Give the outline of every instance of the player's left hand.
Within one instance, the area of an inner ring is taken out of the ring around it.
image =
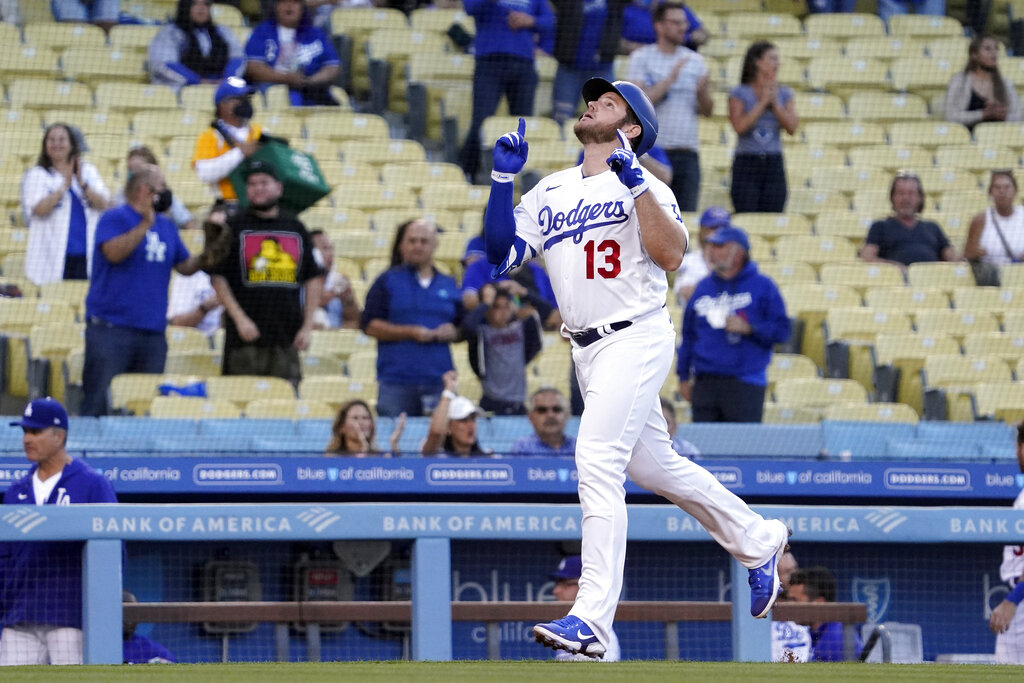
[[[620,129],[617,133],[622,147],[617,149],[607,158],[606,162],[625,187],[629,189],[634,198],[638,197],[649,189],[649,185],[644,175],[639,160],[633,151],[624,133]]]
[[[1011,602],[1004,600],[993,609],[989,625],[992,632],[997,634],[1006,631],[1014,617],[1016,609],[1016,605]]]

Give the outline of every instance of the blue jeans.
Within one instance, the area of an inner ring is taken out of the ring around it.
[[[56,21],[79,22],[117,22],[120,11],[120,0],[51,0],[51,10]]]
[[[124,373],[163,373],[167,352],[167,344],[164,331],[156,332],[118,326],[94,319],[88,322],[85,333],[85,355],[83,371],[83,399],[81,410],[82,416],[100,416],[108,413],[108,391],[110,383],[114,376]]]
[[[476,59],[473,82],[473,94],[472,117],[468,133],[460,155],[460,165],[471,178],[475,175],[479,166],[481,150],[480,129],[484,120],[494,114],[503,95],[507,97],[509,114],[515,116],[533,116],[535,95],[539,78],[533,60],[505,55],[485,55]]]
[[[891,16],[910,13],[910,6],[913,5],[913,14],[943,16],[946,12],[946,0],[878,0],[878,15],[888,26],[888,21]]]
[[[552,90],[553,108],[553,118],[560,124],[575,117],[581,98],[581,93],[584,83],[591,78],[596,77],[604,78],[609,81],[614,81],[614,69],[612,64],[599,64],[587,69],[575,69],[560,63],[557,68]]]
[[[665,150],[671,165],[673,174],[671,188],[675,196],[680,211],[692,212],[697,210],[699,197],[701,178],[701,173],[698,154],[694,151],[685,149],[671,149]]]
[[[403,412],[409,417],[430,416],[439,401],[440,395],[443,389],[443,382],[439,380],[434,384],[419,385],[413,384],[379,383],[378,388],[377,414],[382,417],[397,417]]]
[[[733,162],[731,188],[730,192],[735,213],[752,212],[783,212],[788,194],[783,158],[781,154],[736,154]]]

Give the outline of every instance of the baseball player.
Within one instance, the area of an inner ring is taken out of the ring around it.
[[[82,544],[70,542],[0,542],[0,665],[82,664]],[[21,420],[10,424],[24,429],[23,445],[27,458],[33,465],[28,474],[14,482],[4,494],[4,505],[68,505],[86,503],[117,503],[114,491],[106,478],[80,461],[72,459],[66,452],[68,417],[64,407],[54,399],[48,397],[32,400],[25,409]]]
[[[555,582],[551,592],[557,601],[564,602],[573,602],[576,598],[579,591],[579,581],[582,570],[582,560],[580,555],[571,555],[561,559],[555,571],[548,575]],[[599,661],[608,662],[620,661],[620,649],[617,637],[613,630],[610,634],[610,641],[603,656]],[[580,660],[595,661],[581,653],[573,653],[556,650],[556,660]]]
[[[533,627],[534,638],[546,646],[600,658],[608,649],[624,569],[627,517],[623,485],[626,473],[638,484],[671,500],[697,519],[719,543],[750,570],[751,612],[757,618],[766,616],[780,591],[776,562],[787,546],[788,528],[780,521],[763,519],[701,467],[673,453],[658,396],[672,362],[675,331],[666,309],[667,272],[679,267],[689,239],[669,187],[645,174],[637,160],[655,143],[658,123],[652,104],[640,88],[630,83],[592,78],[581,89],[587,109],[573,127],[584,148],[583,164],[546,176],[513,207],[513,181],[528,157],[524,122],[497,141],[484,231],[487,256],[499,276],[542,253],[563,319],[562,334],[571,340],[576,373],[585,402],[576,445],[579,497],[583,513],[581,589],[567,617]]]
[[[1008,583],[1011,590],[1001,603],[993,609],[990,619],[990,629],[996,634],[995,655],[997,663],[1010,664],[1024,664],[1024,610],[1017,612],[1017,607],[1024,598],[1024,545],[1009,545],[1004,547],[1003,558],[1000,568],[1000,578]],[[1017,425],[1016,454],[1021,471],[1024,472],[1024,421]],[[1017,509],[1024,509],[1024,489],[1015,500],[1013,507]]]

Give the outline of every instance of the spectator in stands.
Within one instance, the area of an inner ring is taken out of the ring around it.
[[[795,602],[814,602],[819,603],[836,602],[836,582],[831,572],[825,567],[818,566],[805,570],[797,570],[790,576],[787,594],[789,599]],[[833,662],[845,660],[843,629],[842,622],[817,622],[810,624],[811,646],[811,661],[826,661]],[[861,646],[860,638],[857,634],[854,656],[859,653]]]
[[[0,665],[81,664],[83,660],[82,607],[82,544],[73,542],[7,542],[0,545]],[[31,465],[29,471],[11,484],[4,494],[3,504],[19,506],[68,505],[118,502],[108,479],[79,460],[72,459],[66,450],[68,425],[67,411],[56,399],[47,397],[33,400],[25,408],[21,420],[9,424],[22,427],[24,452]]]
[[[0,0],[0,21],[17,25],[22,24],[19,4],[19,0]]]
[[[571,457],[575,455],[576,443],[575,437],[564,432],[570,414],[568,400],[559,390],[553,387],[542,387],[534,392],[530,398],[528,415],[535,433],[519,438],[512,446],[512,455],[543,456],[560,456]]]
[[[351,283],[346,276],[334,269],[334,247],[330,237],[322,230],[316,229],[309,232],[314,244],[313,254],[317,264],[325,271],[325,280],[319,306],[314,321],[314,329],[358,329],[362,310],[356,298]]]
[[[214,97],[216,121],[199,135],[193,153],[192,164],[199,179],[203,182],[211,184],[217,196],[227,201],[236,202],[237,196],[228,176],[247,158],[259,150],[262,131],[260,125],[251,121],[254,111],[251,100],[252,90],[242,78],[230,77],[217,87]]]
[[[283,189],[275,168],[266,161],[249,160],[243,170],[248,202],[246,210],[227,219],[233,236],[227,256],[206,271],[211,275],[213,286],[226,311],[225,323],[226,333],[222,368],[224,375],[262,375],[282,377],[296,384],[301,380],[301,365],[298,352],[308,348],[313,330],[313,320],[321,296],[324,277],[313,256],[313,242],[302,222],[278,207]]]
[[[995,653],[996,662],[1002,664],[1024,664],[1024,609],[1018,612],[1017,608],[1024,597],[1024,545],[1006,545],[1003,550],[1003,558],[1000,568],[1000,579],[1008,584],[1009,592],[1006,596],[992,611],[989,623],[990,630],[996,634]],[[1019,468],[1024,474],[1024,422],[1017,424],[1016,437],[1016,455]],[[1024,509],[1024,489],[1015,498],[1013,509]]]
[[[362,331],[378,340],[378,415],[396,416],[403,412],[411,416],[431,414],[444,387],[443,374],[454,369],[449,344],[457,339],[463,316],[463,310],[455,280],[437,270],[434,264],[434,256],[437,246],[437,227],[429,221],[418,219],[398,225],[391,254],[391,267],[377,278],[368,291],[361,321]]]
[[[246,78],[262,87],[278,84],[288,85],[292,106],[339,105],[328,89],[334,84],[340,72],[340,63],[330,37],[322,30],[313,26],[310,14],[301,0],[275,0],[272,13],[254,29],[245,47],[246,62]]]
[[[380,457],[388,457],[399,454],[398,446],[405,424],[405,414],[400,415],[396,421],[395,428],[390,438],[390,451],[381,451],[376,442],[376,423],[369,405],[361,399],[352,399],[341,405],[331,427],[331,437],[325,452],[325,456]]]
[[[544,330],[557,330],[562,322],[547,273],[541,265],[532,261],[509,275],[502,275],[496,280],[490,275],[494,267],[485,260],[477,257],[472,259],[464,269],[461,296],[464,309],[472,312],[481,302],[480,292],[487,284],[495,284],[537,311]]]
[[[222,324],[223,307],[213,287],[210,276],[202,269],[193,274],[186,276],[176,273],[172,275],[168,305],[167,317],[169,325],[196,327],[209,338],[213,337]],[[215,207],[207,217],[205,222],[225,226],[227,219],[227,212],[221,207]]]
[[[458,377],[454,369],[444,373],[443,378],[444,388],[432,413],[428,434],[421,447],[421,454],[427,456],[441,455],[452,457],[495,456],[492,450],[483,448],[478,441],[477,430],[477,417],[483,413],[469,398],[457,395]]]
[[[893,208],[894,215],[873,223],[868,232],[865,243],[860,252],[861,259],[868,262],[886,261],[898,266],[904,271],[912,262],[957,261],[959,257],[940,227],[936,222],[920,220],[919,215],[925,205],[925,190],[919,177],[913,173],[901,171],[894,177],[890,189],[890,198]]]
[[[913,7],[913,14],[923,15],[942,16],[946,15],[946,0],[878,0],[878,16],[888,25],[890,18],[895,15],[908,14]]]
[[[26,172],[21,183],[21,207],[29,232],[25,260],[26,277],[38,285],[65,279],[88,280],[93,242],[97,222],[101,213],[109,207],[110,194],[95,166],[82,158],[84,141],[75,129],[64,123],[54,123],[46,129],[37,163]]]
[[[518,284],[507,279],[497,285],[488,283],[481,288],[481,303],[467,314],[463,326],[471,367],[481,381],[483,392],[480,405],[483,410],[499,415],[521,415],[526,413],[526,365],[542,350],[543,342],[540,318],[534,308],[527,302],[519,303],[505,284]]]
[[[679,394],[691,403],[693,422],[761,422],[769,366],[774,345],[786,341],[791,334],[791,325],[781,294],[773,281],[759,272],[749,253],[749,241],[743,230],[733,226],[719,229],[708,238],[712,273],[698,284],[684,311],[682,326],[682,341],[678,352],[677,371],[680,381]]]
[[[722,206],[712,206],[705,210],[699,218],[699,242],[684,255],[681,266],[675,273],[675,278],[673,284],[673,290],[680,306],[684,306],[692,294],[698,282],[711,273],[708,261],[709,256],[707,238],[719,228],[730,225],[730,212]]]
[[[700,451],[693,443],[681,438],[678,434],[678,423],[676,415],[676,407],[670,400],[662,396],[660,400],[662,408],[662,413],[665,419],[668,433],[672,442],[672,447],[675,452],[680,455],[692,459],[700,459]]]
[[[999,268],[1007,264],[1020,262],[1024,257],[1024,208],[1014,202],[1018,188],[1012,169],[994,170],[990,177],[989,194],[993,203],[985,212],[975,215],[971,222],[964,249],[964,257],[972,263],[977,285],[999,286]]]
[[[799,122],[791,89],[778,83],[779,54],[775,45],[767,41],[756,41],[748,48],[742,66],[740,84],[729,93],[729,119],[738,137],[733,162],[730,194],[735,212],[783,212],[786,203],[787,189],[780,131],[784,130],[790,135],[794,135]]]
[[[172,196],[159,167],[150,166],[138,171],[128,180],[125,191],[126,203],[104,213],[96,228],[94,259],[86,303],[86,318],[82,416],[99,416],[107,413],[107,394],[111,379],[118,374],[132,372],[163,373],[167,351],[166,330],[169,286],[172,269],[185,276],[199,271],[202,255],[190,256],[172,221],[161,213],[170,207]]]
[[[126,168],[128,177],[147,166],[159,166],[155,155],[148,146],[141,145],[130,148],[126,160]],[[194,218],[182,201],[176,195],[172,201],[171,207],[168,211],[168,215],[179,229],[192,229],[196,227]],[[123,188],[116,193],[112,205],[122,205],[125,201]]]
[[[147,65],[151,83],[179,88],[183,86],[214,82],[233,76],[240,77],[244,75],[245,61],[242,47],[228,27],[215,25],[212,20],[211,11],[212,0],[179,0],[174,21],[165,25],[154,38],[148,49]]]
[[[628,79],[643,88],[655,106],[659,122],[659,142],[666,151],[672,170],[671,188],[682,211],[696,211],[700,190],[700,168],[698,150],[697,115],[711,117],[713,110],[709,73],[704,57],[684,46],[688,22],[683,5],[675,2],[666,2],[658,5],[654,11],[653,18],[657,39],[655,43],[636,50],[629,56]]]
[[[123,664],[142,664],[175,663],[174,655],[164,646],[146,637],[136,633],[137,624],[124,618],[123,623]],[[123,591],[121,600],[125,603],[137,603],[138,601],[134,594],[128,591]]]
[[[120,0],[51,0],[50,3],[55,21],[64,22],[91,23],[108,32],[115,25],[119,23],[120,7]]]
[[[579,108],[581,87],[590,77],[602,77],[609,81],[614,81],[613,63],[619,48],[623,11],[630,0],[607,0],[603,2],[586,2],[582,0],[558,0],[556,15],[553,54],[558,63],[552,92],[553,118],[560,124],[574,117]]]
[[[993,121],[1021,121],[1021,106],[1013,83],[1001,76],[998,66],[999,43],[993,36],[980,35],[971,40],[968,49],[968,61],[963,71],[955,74],[951,79],[947,89],[945,103],[947,120],[965,125],[972,130],[977,123]]]
[[[620,45],[620,53],[629,54],[642,46],[655,43],[657,39],[653,21],[652,13],[659,3],[651,0],[634,0],[624,9],[622,34]],[[689,7],[684,5],[683,9],[685,13],[688,26],[684,40],[685,47],[695,51],[707,42],[709,36],[708,32],[696,14]]]
[[[554,26],[554,16],[548,0],[524,0],[514,3],[491,0],[464,0],[465,12],[474,18],[476,30],[472,114],[467,136],[460,155],[460,164],[470,180],[476,176],[481,154],[480,128],[486,118],[494,114],[503,95],[507,99],[509,113],[514,116],[532,116],[534,112],[534,101],[539,77],[535,68],[534,55],[538,42],[538,37],[550,33]]]

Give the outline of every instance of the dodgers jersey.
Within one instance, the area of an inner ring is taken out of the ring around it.
[[[633,320],[664,307],[668,289],[666,273],[650,257],[642,245],[633,197],[611,169],[597,175],[584,177],[580,165],[547,176],[524,196],[514,212],[517,237],[509,257],[497,270],[504,274],[517,262],[521,239],[529,248],[522,257],[524,261],[542,253],[564,324],[569,330],[576,331],[626,320]],[[650,190],[666,212],[686,231],[673,194],[666,185],[649,174],[645,174]]]
[[[1009,545],[1004,546],[1003,559],[1000,569],[1000,573],[1001,579],[1005,582],[1014,583],[1018,577],[1024,576],[1024,545]],[[1024,490],[1022,490],[1014,501],[1013,509],[1024,509]]]

